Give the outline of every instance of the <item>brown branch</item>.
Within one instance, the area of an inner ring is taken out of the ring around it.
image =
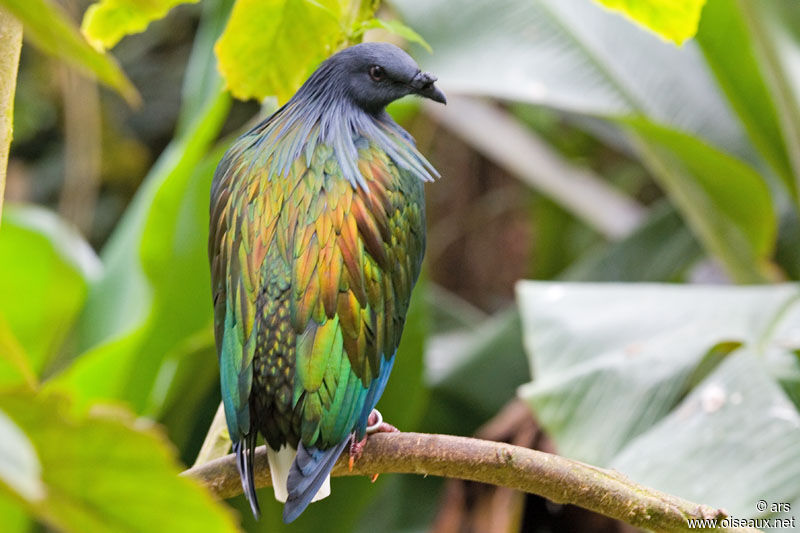
[[[503,443],[456,436],[400,432],[389,434],[375,434],[370,437],[352,472],[348,471],[346,455],[338,461],[333,471],[334,476],[357,475],[370,476],[377,473],[407,473],[463,479],[507,487],[545,497],[554,502],[574,504],[646,529],[656,531],[690,531],[687,519],[724,519],[725,511],[694,503],[639,485],[617,472],[596,467],[555,455]],[[241,493],[242,489],[233,456],[229,455],[186,470],[183,474],[196,479],[221,498],[229,498]],[[265,449],[263,445],[256,450],[255,469],[255,485],[260,488],[271,484]],[[752,529],[719,529],[719,531],[757,531]]]

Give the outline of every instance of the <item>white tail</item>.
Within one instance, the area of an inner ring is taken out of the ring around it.
[[[291,466],[298,452],[293,448],[285,445],[276,451],[267,446],[267,453],[274,493],[276,500],[285,503],[288,497],[287,482],[288,477]],[[330,495],[330,476],[328,476],[312,500],[312,502],[320,500]]]

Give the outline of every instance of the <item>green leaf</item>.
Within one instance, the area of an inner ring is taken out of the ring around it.
[[[776,105],[765,79],[762,66],[757,59],[756,47],[744,16],[736,2],[725,0],[709,0],[705,8],[696,39],[717,80],[743,124],[752,142],[796,199],[798,194],[791,163],[787,154]]]
[[[695,35],[705,0],[594,0],[600,4],[610,9],[625,14],[627,17],[665,39],[680,45]]]
[[[800,471],[795,465],[800,453],[787,444],[800,438],[800,416],[774,379],[759,362],[759,355],[743,349],[730,356],[711,377],[696,387],[677,409],[622,449],[610,463],[610,467],[666,492],[723,507],[735,516],[766,516],[755,508],[754,502],[762,498],[772,501],[792,501],[800,496],[795,482]],[[737,467],[736,476],[723,475],[722,468]]]
[[[22,429],[35,449],[41,463],[41,479],[44,489],[37,498],[31,498],[11,485],[6,485],[21,498],[27,510],[38,519],[60,530],[71,532],[153,531],[190,532],[232,532],[237,530],[231,513],[215,501],[207,491],[188,479],[177,475],[181,470],[174,457],[170,445],[156,429],[118,409],[93,409],[92,414],[77,413],[63,398],[23,393],[1,393],[0,410]]]
[[[36,387],[38,383],[38,379],[31,365],[30,359],[10,328],[4,316],[0,313],[0,386],[4,386],[25,384],[32,389]]]
[[[125,36],[144,31],[151,22],[161,19],[175,6],[185,3],[195,3],[200,0],[102,0],[89,6],[85,13],[80,29],[92,45],[101,50],[111,48],[119,42]]]
[[[355,35],[361,35],[365,31],[371,29],[382,29],[401,37],[409,42],[418,44],[424,48],[430,53],[433,53],[433,49],[424,39],[424,38],[411,28],[398,20],[385,20],[378,18],[373,18],[361,24]]]
[[[15,206],[11,205],[4,211],[0,241],[0,257],[15,259],[0,261],[0,344],[12,347],[12,352],[4,352],[5,357],[15,352],[16,366],[29,383],[31,376],[40,375],[47,365],[57,353],[86,301],[89,283],[97,279],[101,273],[101,265],[93,250],[76,231],[52,213],[41,208]],[[0,383],[9,382],[7,373],[0,371]]]
[[[95,75],[99,80],[117,91],[131,104],[138,104],[140,100],[139,94],[112,57],[96,50],[86,41],[61,7],[47,0],[0,0],[0,4],[24,24],[24,36],[44,52],[60,58]]]
[[[432,339],[427,356],[428,381],[432,388],[432,399],[429,411],[424,418],[426,431],[461,434],[471,434],[481,424],[493,416],[512,398],[517,387],[523,383],[528,370],[521,341],[521,329],[518,312],[513,309],[498,313],[473,330],[463,331],[457,336],[452,333]]]
[[[320,62],[333,53],[362,22],[371,16],[377,6],[377,2],[357,0],[237,0],[228,23],[216,46],[219,67],[228,88],[235,97],[244,100],[254,98],[261,100],[274,94],[282,104],[286,102]]]
[[[165,150],[147,177],[102,253],[106,269],[103,277],[93,285],[78,329],[79,347],[86,352],[66,371],[50,382],[48,386],[68,388],[80,404],[100,397],[125,400],[136,412],[157,415],[161,407],[153,398],[163,396],[154,389],[163,364],[187,339],[211,324],[211,298],[207,255],[208,198],[213,171],[224,147],[208,155],[209,147],[219,133],[230,106],[230,98],[223,92],[220,76],[206,65],[213,64],[213,42],[230,5],[208,3],[194,51],[184,88],[185,106],[179,119],[179,133]]]
[[[621,241],[604,245],[599,250],[593,251],[571,265],[559,278],[574,281],[627,281],[631,282],[652,281],[679,281],[685,279],[690,268],[702,258],[702,250],[678,214],[665,200],[652,208],[648,219],[633,233]]]
[[[27,501],[40,502],[45,496],[45,490],[41,478],[41,466],[35,451],[30,441],[18,426],[4,413],[0,410],[0,483],[4,484]]]
[[[753,151],[740,124],[729,108],[706,65],[696,43],[691,41],[678,48],[641,29],[589,0],[494,0],[490,3],[467,0],[394,0],[392,4],[404,22],[415,29],[436,50],[433,55],[419,53],[415,56],[423,69],[436,74],[445,93],[491,97],[541,105],[576,114],[607,117],[643,115],[655,122],[693,133],[730,152],[746,158],[753,157]]]
[[[645,123],[637,133],[642,160],[650,167],[707,251],[722,262],[733,279],[744,281],[764,281],[764,261],[774,244],[775,222],[768,191],[761,177],[747,165],[731,158],[729,153],[748,161],[758,160],[752,146],[722,97],[693,41],[679,49],[640,30],[587,0],[500,0],[492,2],[397,0],[396,5],[404,20],[415,28],[436,49],[436,56],[419,58],[423,66],[439,76],[444,90],[497,97],[550,106],[572,113],[614,120],[633,118],[630,123]],[[733,176],[728,187],[727,172]]]
[[[706,144],[694,137],[639,119],[624,120],[635,134],[643,159],[685,217],[689,225],[708,251],[716,257],[734,280],[747,283],[767,280],[765,260],[772,253],[777,231],[777,222],[768,188],[759,174],[746,164]]]
[[[90,348],[64,373],[52,382],[52,386],[67,386],[80,402],[100,398],[116,398],[125,400],[138,412],[156,415],[161,407],[150,400],[161,365],[186,338],[211,325],[212,313],[208,262],[206,252],[210,182],[220,154],[201,160],[201,155],[218,131],[227,113],[229,100],[222,92],[199,119],[194,135],[174,140],[162,156],[162,165],[157,164],[104,252],[107,274],[94,286],[81,321],[84,347]]]
[[[796,6],[794,2],[751,2],[740,0],[735,3],[747,23],[758,63],[764,73],[765,79],[776,107],[785,146],[794,171],[794,185],[788,188],[794,193],[795,205],[800,207],[800,147],[800,89],[796,75],[797,49],[797,35],[792,35],[793,28],[792,17],[797,15]]]
[[[10,495],[0,490],[0,514],[3,518],[3,525],[4,533],[28,533],[32,530],[31,525],[31,521],[24,509],[22,509],[17,501]]]
[[[781,215],[775,254],[775,261],[792,280],[800,280],[800,217],[797,212],[786,209]]]
[[[794,502],[800,498],[800,486],[795,482],[800,474],[800,414],[785,392],[784,376],[800,374],[800,363],[792,351],[797,349],[796,324],[800,314],[800,285],[746,287],[639,284],[582,284],[521,282],[517,290],[526,344],[535,380],[520,389],[520,395],[529,403],[561,454],[591,463],[615,468],[638,482],[690,499],[727,509],[733,516],[751,517],[760,515],[753,504],[758,500]]]

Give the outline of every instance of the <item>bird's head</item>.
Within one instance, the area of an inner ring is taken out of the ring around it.
[[[332,73],[338,78],[336,82],[341,83],[346,96],[365,111],[372,113],[378,112],[391,102],[409,94],[414,94],[445,104],[446,98],[442,91],[434,84],[438,79],[430,73],[422,72],[414,60],[405,52],[396,46],[388,43],[370,42],[356,45],[343,50],[328,59],[326,63]]]

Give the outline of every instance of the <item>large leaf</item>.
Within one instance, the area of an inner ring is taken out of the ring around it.
[[[41,465],[31,442],[18,426],[0,410],[0,482],[28,501],[38,502],[45,498],[45,490],[41,478]]]
[[[210,286],[206,253],[209,186],[216,160],[204,159],[210,145],[216,138],[229,109],[230,99],[223,93],[221,80],[213,68],[212,44],[230,5],[224,2],[220,4],[209,3],[201,29],[202,39],[197,40],[185,86],[185,101],[192,104],[183,109],[177,136],[164,151],[137,194],[102,254],[106,269],[104,277],[93,286],[80,325],[81,347],[88,351],[54,382],[52,386],[66,386],[73,390],[79,402],[96,398],[116,398],[125,400],[138,412],[156,414],[160,407],[150,400],[162,363],[183,341],[211,324]]]
[[[709,0],[705,8],[697,37],[698,42],[716,78],[742,122],[754,145],[796,198],[798,192],[781,128],[781,123],[775,103],[762,72],[764,68],[757,60],[755,43],[748,29],[746,20],[737,3],[729,0]]]
[[[227,26],[216,47],[220,69],[232,94],[239,99],[263,98],[275,95],[284,104],[320,62],[329,55],[369,18],[377,6],[377,2],[370,0],[237,0]]]
[[[185,3],[194,3],[200,0],[101,0],[88,8],[84,15],[81,30],[88,40],[98,49],[107,49],[111,48],[127,35],[144,31],[151,22],[162,19],[174,6]]]
[[[638,138],[642,158],[681,211],[702,243],[723,265],[734,280],[741,282],[758,282],[766,279],[764,262],[772,253],[777,231],[777,222],[768,188],[758,173],[746,164],[691,136],[641,120],[632,119],[626,122]]]
[[[433,55],[421,53],[416,56],[425,69],[436,73],[445,92],[497,97],[523,102],[545,105],[572,112],[606,116],[644,115],[656,122],[694,133],[734,153],[751,156],[752,149],[714,82],[695,43],[689,42],[679,49],[588,0],[498,0],[491,2],[476,2],[469,0],[392,0],[405,21],[422,35],[435,51]]]
[[[70,532],[141,531],[236,532],[232,514],[213,500],[209,493],[186,478],[178,476],[180,469],[167,442],[158,432],[139,423],[129,414],[116,410],[88,415],[74,412],[63,398],[23,393],[2,393],[0,397],[0,411],[22,430],[33,445],[41,463],[41,491],[20,490],[18,484],[9,483],[0,475],[0,482],[19,497],[25,508],[36,518],[61,530]],[[4,443],[9,435],[3,432]]]
[[[748,25],[756,57],[763,72],[772,97],[778,110],[777,116],[794,173],[794,185],[789,188],[796,196],[800,190],[800,75],[798,75],[797,63],[800,58],[800,48],[797,33],[792,34],[794,24],[790,21],[797,20],[798,12],[796,2],[751,2],[740,0],[736,3]]]
[[[774,245],[775,223],[768,191],[762,177],[746,164],[730,157],[729,153],[750,163],[758,164],[757,155],[727,106],[694,42],[678,49],[638,29],[587,0],[502,0],[498,3],[463,2],[456,5],[443,1],[395,0],[403,16],[437,50],[433,58],[421,57],[422,64],[438,74],[446,90],[498,97],[551,106],[573,113],[629,121],[642,158],[654,173],[709,254],[722,263],[732,279],[753,283],[766,280],[764,261]]]
[[[507,310],[496,315],[473,330],[462,332],[460,339],[450,334],[435,344],[436,351],[428,353],[428,380],[432,389],[432,399],[425,417],[425,430],[440,433],[471,434],[480,425],[497,413],[513,396],[514,389],[522,383],[528,370],[521,342],[521,330],[518,313],[514,310]],[[447,356],[447,361],[444,365],[439,361],[429,361]]]
[[[57,352],[81,310],[87,297],[89,283],[97,279],[101,272],[100,262],[91,248],[74,229],[50,212],[40,208],[16,206],[11,205],[5,210],[0,235],[0,339],[12,339],[0,344],[16,344],[17,367],[23,363],[33,374],[39,375]],[[0,383],[8,383],[10,375],[0,368]],[[4,349],[0,359],[12,355]]]
[[[0,0],[0,4],[24,24],[24,36],[45,52],[65,60],[95,75],[99,80],[118,91],[129,103],[138,103],[140,98],[136,90],[115,61],[109,56],[95,50],[82,36],[61,7],[48,0]]]
[[[737,517],[757,516],[756,500],[791,502],[800,499],[800,486],[795,482],[800,472],[800,415],[789,397],[797,391],[800,362],[792,352],[800,346],[793,329],[800,314],[800,287],[794,285],[751,287],[545,283],[523,282],[517,287],[525,338],[535,380],[520,389],[562,454],[602,466],[612,466],[638,481],[696,501],[723,507]]]
[[[621,241],[604,245],[599,249],[593,250],[571,265],[559,278],[572,281],[627,281],[631,282],[652,281],[680,281],[686,279],[688,271],[702,258],[702,250],[675,210],[663,202],[652,208],[650,216],[636,231]]]
[[[613,10],[621,11],[633,20],[661,36],[679,45],[695,35],[703,6],[707,0],[595,0],[599,3]]]

